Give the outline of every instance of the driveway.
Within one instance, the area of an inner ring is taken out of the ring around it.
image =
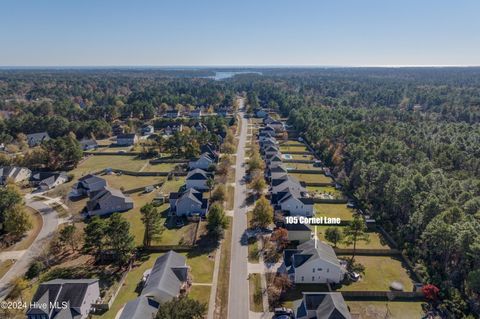
[[[249,316],[249,296],[248,273],[248,250],[247,246],[242,244],[242,237],[247,227],[247,218],[246,214],[247,210],[245,203],[247,195],[246,184],[241,182],[245,174],[245,167],[243,166],[245,158],[245,149],[248,127],[248,123],[244,116],[244,112],[239,113],[242,125],[239,137],[239,142],[237,150],[236,163],[234,208],[231,255],[229,291],[228,312],[228,319],[247,319]],[[243,100],[240,100],[239,110],[243,108]]]
[[[43,226],[32,245],[22,253],[20,257],[12,266],[9,270],[0,280],[0,300],[5,299],[11,289],[10,284],[16,278],[25,274],[30,264],[47,246],[49,240],[59,225],[59,221],[57,212],[49,206],[42,202],[38,201],[32,201],[30,194],[25,197],[26,205],[37,211],[41,214],[43,221]]]

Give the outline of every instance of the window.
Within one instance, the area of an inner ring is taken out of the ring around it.
[[[328,273],[329,272],[329,268],[328,267],[326,272]]]
[[[304,280],[304,276],[302,276],[301,279],[302,283]]]
[[[315,268],[313,268],[312,272],[314,273],[315,272]]]
[[[312,277],[312,281],[315,281],[315,277],[313,275]]]

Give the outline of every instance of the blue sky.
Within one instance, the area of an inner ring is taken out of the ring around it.
[[[372,65],[480,65],[480,0],[243,0],[159,0],[155,1],[91,0],[0,0],[0,66],[117,66],[140,65],[170,66],[191,65],[329,65],[355,66]]]

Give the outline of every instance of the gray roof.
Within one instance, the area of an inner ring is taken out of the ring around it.
[[[3,166],[5,167],[0,167],[0,181],[4,181],[8,179],[9,178],[16,180],[17,176],[24,171],[30,172],[31,173],[29,169],[27,168],[15,166]]]
[[[57,279],[50,281],[40,284],[32,300],[32,303],[43,304],[49,305],[47,310],[40,307],[31,307],[27,312],[28,315],[33,314],[46,314],[53,310],[54,315],[51,317],[57,319],[74,319],[81,318],[81,314],[78,310],[83,304],[88,287],[92,284],[98,283],[98,279]],[[50,303],[56,303],[68,302],[70,306],[66,309],[53,309],[49,307]]]
[[[342,295],[340,292],[303,292],[303,299],[295,301],[293,309],[295,314],[295,318],[302,319],[307,319],[307,311],[315,311],[316,319],[351,319],[350,313]]]
[[[37,133],[27,134],[27,139],[29,146],[33,146],[41,143],[44,141],[48,141],[50,138],[47,132],[39,132]]]
[[[133,203],[133,200],[129,197],[125,196],[120,190],[112,188],[108,186],[105,186],[102,190],[97,193],[95,193],[87,203],[87,209],[90,211],[95,210],[95,206],[102,200],[111,197],[115,197],[123,199],[125,203]]]
[[[332,264],[340,267],[340,264],[336,255],[332,247],[324,242],[319,240],[312,239],[299,245],[297,249],[301,251],[300,255],[312,255],[313,258],[319,258]],[[316,242],[316,248],[315,245],[315,240]]]
[[[300,192],[306,192],[306,190],[296,178],[290,175],[287,175],[286,179],[281,180],[278,184],[272,181],[272,185],[273,185],[272,189],[272,193],[277,194],[275,193],[281,192],[289,188],[289,189],[293,190],[294,189],[300,190]]]
[[[53,185],[59,178],[67,178],[67,174],[64,172],[57,173],[55,172],[37,172],[32,175],[31,178],[32,181],[39,182],[39,184],[44,184],[49,186],[49,187]]]
[[[196,169],[189,171],[187,175],[186,179],[203,180],[208,178],[207,174],[204,170],[197,168]]]
[[[124,306],[123,310],[119,319],[148,319],[155,318],[155,316],[158,311],[159,307],[159,303],[152,299],[144,296],[141,296],[129,302]]]
[[[159,302],[164,302],[172,299],[179,294],[182,284],[187,281],[188,275],[188,267],[186,264],[186,257],[183,256],[173,251],[170,251],[159,257],[158,257],[148,277],[144,287],[141,293],[142,296],[152,296],[161,300],[155,299]]]

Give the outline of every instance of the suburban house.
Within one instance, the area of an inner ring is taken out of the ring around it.
[[[97,215],[100,216],[112,213],[118,212],[122,212],[127,211],[133,208],[134,204],[131,198],[126,196],[119,190],[111,188],[107,186],[92,196],[90,196],[90,200],[86,203],[87,212],[89,216],[93,216]]]
[[[36,172],[31,175],[30,181],[32,185],[37,187],[41,190],[47,190],[51,189],[68,181],[68,175],[64,172]]]
[[[261,149],[261,153],[264,157],[268,157],[272,155],[280,153],[280,151],[278,147],[274,145],[269,145]]]
[[[287,189],[297,192],[303,196],[306,196],[307,192],[305,187],[294,177],[290,175],[285,175],[287,176],[277,179],[272,179],[271,182],[271,188],[272,195],[277,195],[277,193],[282,192],[283,192]],[[279,199],[284,195],[280,195],[280,198],[277,197],[279,201]],[[273,200],[275,196],[272,196]],[[275,203],[277,202],[276,200]]]
[[[278,152],[276,153],[270,154],[269,156],[265,156],[265,161],[267,166],[269,166],[277,164],[281,164],[282,162],[281,156],[282,156],[280,152]]]
[[[269,137],[271,136],[265,138],[259,142],[261,148],[264,148],[270,146],[277,146],[278,144],[277,140],[273,137]]]
[[[347,305],[341,293],[339,292],[303,292],[303,298],[294,302],[293,310],[295,319],[309,319],[313,318],[322,319],[352,319]]]
[[[125,129],[124,128],[120,123],[117,123],[112,126],[112,131],[113,135],[120,135],[125,133]]]
[[[302,223],[298,223],[294,224],[286,223],[284,226],[288,233],[288,239],[291,243],[292,242],[302,243],[312,239],[312,229],[307,225]]]
[[[30,147],[33,147],[39,145],[45,141],[51,140],[50,139],[50,137],[48,133],[46,132],[38,132],[40,133],[27,134],[27,142]]]
[[[299,216],[312,217],[314,214],[314,203],[313,198],[305,197],[303,193],[296,188],[292,189],[289,188],[277,193],[277,202],[275,208],[280,210],[285,213],[292,216]]]
[[[79,142],[81,147],[83,151],[86,151],[98,148],[98,143],[93,139],[84,139],[80,141]]]
[[[270,131],[263,131],[263,130],[259,132],[258,135],[259,142],[261,143],[265,140],[271,138],[275,138],[275,134]]]
[[[170,251],[159,257],[158,257],[153,267],[148,275],[140,296],[144,296],[161,303],[169,301],[185,292],[189,285],[189,267],[186,263],[186,257],[173,251]]]
[[[286,176],[288,173],[287,169],[282,165],[276,165],[278,166],[267,167],[265,171],[265,176],[268,182],[269,181],[276,179],[286,179]]]
[[[202,110],[201,108],[197,108],[193,110],[190,113],[190,117],[195,118],[199,118],[203,115]]]
[[[136,134],[132,133],[127,133],[129,134],[121,134],[117,135],[116,140],[116,145],[119,146],[132,146],[138,142],[138,137]]]
[[[293,283],[313,284],[324,283],[338,283],[342,281],[346,272],[345,268],[341,266],[333,248],[329,245],[315,238],[301,244],[295,249],[286,249],[284,252],[284,264],[286,272]]]
[[[170,207],[170,214],[178,217],[187,216],[191,216],[195,215],[206,216],[208,209],[208,199],[203,197],[203,193],[198,191],[193,188],[190,188],[182,192],[174,192],[170,193],[169,199]]]
[[[211,166],[215,164],[215,159],[211,157],[209,153],[205,152],[206,153],[202,153],[198,159],[189,162],[189,169],[194,169],[198,168],[204,170],[208,170]]]
[[[231,109],[232,108],[223,106],[221,107],[217,110],[217,115],[225,117],[228,116],[229,112],[231,112]]]
[[[201,153],[208,153],[212,159],[213,158],[216,161],[218,161],[219,155],[218,148],[212,143],[208,143],[201,145],[200,150]]]
[[[264,125],[267,125],[274,121],[276,121],[270,116],[268,116],[264,118],[263,121],[262,121]]]
[[[129,302],[124,306],[119,318],[117,319],[153,319],[156,315],[160,306],[160,304],[156,301],[154,299],[143,296],[141,296]]]
[[[197,168],[188,172],[187,176],[186,177],[186,189],[193,188],[199,191],[206,191],[210,188],[207,185],[207,181],[209,177],[207,172],[201,169]]]
[[[272,126],[268,125],[266,126],[262,129],[262,133],[263,132],[267,134],[271,134],[273,136],[277,135],[275,130]]]
[[[0,185],[5,185],[8,181],[12,181],[14,183],[19,183],[29,179],[31,175],[31,171],[27,168],[15,166],[2,166],[4,167],[0,167]]]
[[[72,190],[69,197],[77,197],[90,196],[104,189],[107,185],[106,180],[95,175],[88,174],[88,175],[81,177],[76,184],[73,185]]]
[[[78,319],[87,319],[92,308],[92,304],[95,304],[100,298],[99,279],[56,279],[41,283],[31,301],[30,306],[26,314],[28,319],[61,319],[65,318]]]
[[[180,112],[177,110],[168,110],[166,111],[164,116],[167,118],[176,118],[180,117]]]
[[[273,128],[275,132],[280,133],[285,131],[285,126],[283,122],[276,120],[274,120],[269,123],[267,127],[271,127]]]
[[[153,125],[145,125],[143,126],[142,126],[141,130],[142,136],[148,136],[153,134],[154,133],[154,129]]]
[[[176,125],[168,126],[164,129],[164,135],[170,136],[174,134],[176,132],[182,132],[183,128],[183,125],[181,124],[174,124]]]

